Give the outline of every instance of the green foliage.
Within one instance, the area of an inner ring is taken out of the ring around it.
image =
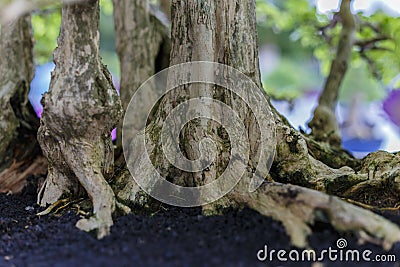
[[[387,40],[371,43],[369,48],[368,46],[362,55],[369,64],[370,71],[377,79],[381,79],[387,85],[400,71],[400,18],[391,17],[382,12],[378,12],[369,17],[359,14],[362,25],[357,37],[361,42],[365,42],[369,40],[380,38],[387,38]]]
[[[43,64],[48,62],[52,60],[52,54],[54,50],[57,46],[57,38],[59,34],[60,30],[61,20],[61,12],[58,8],[57,10],[51,12],[47,11],[32,15],[32,24],[34,36],[35,44],[34,48],[35,62],[38,64]]]
[[[305,0],[257,0],[257,12],[260,43],[273,42],[281,48],[283,59],[277,70],[265,79],[266,89],[271,94],[280,98],[292,98],[297,96],[306,89],[321,89],[324,79],[329,73],[332,60],[334,59],[341,29],[340,21],[335,23],[337,16],[333,13],[319,15],[313,1]],[[357,14],[357,19],[359,26],[356,38],[357,42],[361,44],[375,39],[379,40],[361,50],[360,46],[354,46],[350,68],[341,90],[341,100],[346,101],[356,90],[363,90],[368,100],[381,99],[384,93],[383,87],[400,72],[400,18],[391,17],[381,11],[367,17],[362,13]],[[319,61],[321,78],[314,68],[307,67],[311,64],[304,64],[304,60],[309,62],[310,54]],[[381,40],[384,36],[388,40]],[[312,81],[303,81],[310,78]],[[312,75],[306,74],[313,71]],[[320,82],[315,82],[318,78]],[[309,88],[313,86],[318,88]]]
[[[306,91],[315,90],[321,87],[322,83],[322,78],[319,74],[319,72],[311,62],[313,56],[319,59],[321,63],[322,69],[329,69],[329,63],[335,54],[327,53],[329,46],[323,38],[317,32],[317,27],[328,23],[329,19],[325,15],[317,16],[315,7],[306,0],[271,1],[257,0],[257,13],[260,42],[275,42],[281,50],[282,56],[281,62],[275,70],[265,78],[264,83],[266,91],[275,98],[282,99],[293,99],[301,95]],[[263,36],[263,32],[268,32],[267,36]]]
[[[276,99],[294,99],[301,95],[305,92],[310,91],[321,86],[321,78],[318,74],[318,69],[309,62],[299,61],[295,61],[291,58],[283,57],[278,66],[263,82],[266,92]]]
[[[113,5],[112,0],[100,0],[100,6],[101,10],[100,17],[100,34],[101,38],[100,43],[100,51],[103,63],[106,65],[113,75],[120,76],[120,69],[118,57],[116,53],[115,40],[115,35],[113,13]]]
[[[113,15],[113,4],[111,0],[100,0],[100,4],[101,10],[104,15],[111,16]]]
[[[60,31],[61,21],[61,7],[56,7],[54,8],[40,11],[32,15],[32,25],[34,34],[35,46],[34,48],[35,64],[44,64],[52,60],[52,55],[54,50],[57,46],[57,39]],[[118,76],[119,74],[119,65],[118,58],[115,52],[114,23],[113,22],[113,5],[111,0],[100,0],[100,5],[101,11],[100,16],[101,48],[101,54],[103,61],[109,68],[112,73]]]
[[[321,27],[328,23],[330,19],[325,15],[317,15],[315,6],[310,5],[309,1],[303,0],[273,1],[257,0],[257,8],[258,24],[264,24],[273,29],[274,34],[278,34],[285,32],[290,33],[292,41],[300,40],[305,47],[316,47],[325,41],[316,33],[317,27]]]
[[[349,69],[342,84],[340,92],[340,100],[341,102],[350,104],[352,100],[355,93],[363,95],[363,101],[370,101],[379,100],[385,97],[385,93],[384,88],[380,82],[373,78],[368,69],[367,63],[364,61],[359,61],[359,64],[353,64]]]
[[[101,11],[100,16],[100,20],[101,42],[101,50],[112,51],[116,50],[115,45],[114,23],[113,16],[113,5],[111,0],[101,0],[100,3]]]

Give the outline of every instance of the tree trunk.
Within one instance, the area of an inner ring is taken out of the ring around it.
[[[257,43],[255,16],[255,1],[250,0],[207,1],[175,0],[172,4],[172,38],[171,65],[188,62],[200,61],[214,61],[236,68],[252,80],[257,89],[239,85],[247,94],[244,101],[254,97],[259,100],[258,107],[266,107],[263,119],[251,114],[254,110],[243,104],[241,99],[228,90],[215,85],[205,84],[187,84],[165,94],[159,103],[154,103],[156,109],[153,118],[144,131],[138,133],[135,138],[124,140],[124,148],[128,166],[136,181],[154,180],[154,184],[148,183],[145,190],[154,196],[169,203],[186,205],[186,200],[191,198],[203,200],[207,204],[207,196],[198,195],[190,196],[170,191],[168,187],[159,187],[166,182],[155,180],[159,174],[168,181],[183,186],[201,186],[215,181],[229,164],[231,157],[242,163],[245,158],[233,153],[236,140],[230,140],[230,132],[217,122],[197,117],[187,123],[186,116],[191,112],[200,114],[207,118],[212,118],[213,114],[218,114],[222,117],[228,116],[206,102],[202,105],[191,105],[193,99],[211,98],[223,102],[236,112],[245,127],[249,145],[247,167],[243,175],[234,168],[233,174],[241,175],[241,180],[234,190],[223,198],[202,208],[207,213],[217,213],[228,207],[238,207],[247,206],[282,222],[295,245],[304,247],[307,243],[306,239],[311,230],[310,226],[317,221],[329,221],[338,231],[353,231],[368,240],[373,239],[389,247],[395,242],[400,240],[400,231],[397,226],[374,214],[323,193],[301,187],[277,183],[267,174],[261,172],[260,176],[267,179],[256,192],[249,192],[253,177],[260,163],[267,169],[270,158],[259,162],[260,151],[273,151],[275,127],[278,142],[272,175],[277,179],[285,179],[289,182],[325,191],[330,183],[351,182],[345,185],[349,187],[363,180],[363,172],[358,174],[349,167],[341,167],[347,163],[359,167],[360,163],[345,156],[336,161],[331,158],[336,153],[329,148],[317,147],[314,141],[295,131],[277,111],[270,112],[268,99],[264,98],[258,68]],[[183,168],[169,155],[164,153],[174,141],[164,141],[163,136],[163,129],[165,120],[167,125],[171,125],[167,132],[180,132],[177,153],[171,155],[185,161],[179,155],[179,151],[189,160],[192,171]],[[188,76],[201,76],[204,72],[214,76],[216,71],[201,67],[196,73],[187,73],[184,66],[176,71],[169,69],[167,83],[173,83],[177,80],[184,80]],[[132,201],[137,201],[138,194],[129,194],[129,190],[138,186],[131,180],[130,184],[122,190],[122,195]],[[186,115],[174,116],[170,122],[168,117],[185,102],[189,103],[186,107]],[[192,166],[201,161],[207,162],[199,172]],[[269,134],[267,140],[261,139],[263,130]],[[268,121],[267,125],[258,125],[262,119]],[[145,147],[139,146],[143,140],[147,141]],[[212,163],[208,164],[211,156],[215,156]],[[339,169],[327,166],[324,162]],[[174,201],[174,196],[180,200]],[[145,160],[148,156],[150,163]]]
[[[260,142],[261,133],[258,124],[250,110],[242,99],[235,96],[235,93],[215,85],[199,84],[180,86],[179,89],[170,92],[162,98],[146,131],[146,141],[148,141],[148,150],[153,150],[152,159],[155,168],[161,170],[162,176],[174,183],[185,186],[201,186],[216,180],[224,171],[230,160],[229,153],[233,148],[225,125],[221,125],[212,120],[213,114],[224,117],[217,105],[207,104],[190,107],[206,119],[196,119],[186,124],[185,116],[173,118],[174,131],[178,132],[183,127],[181,142],[184,155],[191,161],[206,161],[214,152],[216,156],[213,163],[204,170],[193,172],[184,171],[171,163],[157,148],[163,145],[159,132],[166,118],[177,106],[189,99],[209,98],[218,100],[232,108],[242,120],[248,138],[249,150],[247,151],[249,159],[248,169],[256,169],[257,165],[263,165],[263,176],[267,175],[267,165],[272,162],[273,152],[267,157],[263,157],[260,161],[261,150],[273,151],[275,146],[274,142]],[[262,91],[258,66],[257,41],[255,15],[255,3],[251,1],[205,1],[201,2],[185,1],[173,1],[172,6],[172,40],[171,65],[188,62],[199,61],[206,61],[223,63],[227,66],[234,66],[243,74],[247,75],[252,83],[256,85],[257,91],[252,90],[250,85],[244,82],[239,90],[246,100],[265,99]],[[254,105],[265,123],[263,127],[267,128],[268,137],[262,136],[266,139],[274,136],[274,121],[268,105],[261,106]],[[214,213],[234,203],[226,198],[204,208],[209,213]],[[182,69],[182,73],[169,73],[168,83],[182,79],[191,74]],[[145,157],[146,151],[135,150],[131,152],[130,162],[136,162],[141,158]],[[202,140],[212,141],[217,151],[199,149]],[[136,174],[140,169],[144,176],[149,175],[151,167],[147,168],[139,164],[133,167]],[[202,69],[201,71],[211,71]]]
[[[54,53],[54,61],[56,66],[52,76],[49,92],[44,95],[42,102],[44,109],[38,135],[38,139],[49,164],[48,176],[39,196],[39,202],[42,206],[53,203],[64,196],[79,196],[82,186],[93,201],[93,216],[89,219],[83,219],[76,223],[78,227],[87,231],[97,229],[99,238],[109,233],[109,229],[112,224],[112,213],[115,209],[115,199],[114,194],[106,179],[111,176],[113,167],[113,146],[111,140],[111,131],[117,124],[122,114],[121,105],[117,93],[112,84],[111,76],[100,60],[99,53],[99,4],[97,0],[86,0],[76,4],[64,5],[62,11],[62,25],[57,48]]]
[[[39,121],[28,99],[28,95],[30,88],[30,84],[34,74],[33,55],[33,44],[31,28],[30,16],[24,16],[1,26],[0,53],[0,70],[1,74],[0,85],[0,106],[2,111],[0,115],[0,192],[17,192],[21,190],[24,184],[26,177],[32,174],[43,174],[46,168],[46,164],[40,156],[40,151],[39,146],[36,140],[36,133],[39,125]]]
[[[120,93],[123,108],[126,109],[132,97],[141,84],[157,72],[169,66],[170,46],[170,33],[167,27],[155,15],[154,8],[150,5],[148,0],[113,0],[114,8],[114,20],[116,36],[116,43],[117,51],[120,61],[121,72]],[[148,102],[152,95],[145,95],[140,103],[141,107],[145,107],[152,104]],[[121,127],[119,127],[117,144],[120,149],[121,143]],[[135,125],[140,123],[131,122]]]
[[[124,109],[128,106],[129,102],[133,95],[142,83],[156,73],[169,66],[170,42],[170,34],[167,28],[154,14],[148,0],[113,0],[114,8],[114,20],[116,36],[116,42],[117,52],[120,59],[121,73],[120,92],[122,104]],[[144,105],[148,104],[144,98]]]
[[[342,28],[335,58],[332,63],[329,75],[319,99],[319,103],[317,107],[314,111],[314,116],[308,125],[312,130],[312,134],[317,141],[327,142],[334,146],[341,147],[341,141],[339,127],[335,114],[335,111],[338,99],[339,90],[347,71],[355,39],[356,24],[354,16],[351,11],[351,0],[342,0],[340,8],[340,13],[342,24]]]
[[[276,181],[298,184],[323,191],[344,191],[340,185],[344,184],[345,190],[355,192],[361,187],[371,185],[365,180],[382,181],[395,192],[400,191],[399,170],[392,167],[398,164],[400,156],[377,153],[360,162],[345,154],[335,159],[336,151],[327,146],[322,145],[294,130],[281,115],[272,108],[262,89],[258,64],[255,7],[255,0],[224,0],[210,1],[174,0],[172,4],[172,32],[171,69],[165,72],[166,79],[152,85],[174,89],[164,94],[160,101],[151,102],[145,107],[151,110],[150,122],[137,120],[144,129],[131,138],[124,133],[124,151],[132,178],[126,170],[119,174],[111,189],[104,177],[112,164],[112,146],[110,142],[110,132],[118,120],[121,111],[117,97],[106,69],[101,65],[98,55],[98,2],[94,1],[64,7],[62,29],[58,48],[55,53],[56,69],[53,74],[50,91],[43,99],[44,111],[39,132],[39,141],[49,162],[49,173],[43,192],[40,196],[41,204],[53,203],[64,194],[78,195],[82,185],[92,199],[94,206],[94,217],[77,223],[84,230],[98,229],[99,238],[107,234],[112,223],[111,215],[116,203],[114,193],[119,201],[143,204],[149,203],[149,198],[142,193],[136,181],[150,181],[149,186],[143,189],[156,198],[164,194],[167,203],[185,206],[203,204],[204,213],[218,213],[227,208],[247,206],[282,222],[295,245],[304,247],[312,224],[318,221],[330,222],[338,231],[353,231],[363,239],[373,240],[388,247],[400,239],[400,230],[397,226],[372,213],[320,192],[293,185],[281,184]],[[205,77],[230,78],[234,68],[241,72],[241,79],[231,80],[228,85],[194,82],[172,87],[181,80],[201,81]],[[227,188],[223,181],[217,182],[228,169],[228,176],[241,178],[234,190],[222,198],[217,197]],[[214,191],[198,190],[192,195],[179,194],[189,187],[201,188],[214,183]],[[127,130],[138,131],[135,118],[131,122],[128,104],[124,125],[129,124]],[[181,186],[175,194],[158,186],[166,181]],[[222,69],[214,69],[212,63],[200,63],[197,61],[210,61],[224,64]],[[128,56],[126,71],[139,70],[129,62]],[[268,176],[268,170],[273,158],[272,173]],[[152,67],[144,75],[149,75],[156,69]],[[190,66],[197,66],[198,70],[190,72]],[[125,82],[137,86],[136,80]],[[375,168],[381,162],[386,162],[383,167]],[[154,57],[146,56],[152,65]],[[228,90],[235,84],[236,91]],[[160,175],[165,179],[153,180]],[[126,49],[128,55],[134,48]],[[142,99],[136,99],[136,103],[141,104]],[[140,118],[143,114],[132,114]],[[188,198],[194,202],[187,204]]]

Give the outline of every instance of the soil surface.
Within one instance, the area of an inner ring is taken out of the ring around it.
[[[0,266],[110,266],[316,266],[322,265],[309,262],[278,262],[275,252],[273,261],[259,261],[256,253],[267,245],[268,251],[284,249],[289,253],[292,248],[281,224],[250,210],[229,213],[228,215],[207,217],[202,215],[199,209],[189,209],[166,207],[152,215],[132,215],[116,218],[111,235],[99,241],[95,238],[94,234],[82,232],[76,228],[75,224],[79,217],[74,210],[67,211],[61,216],[48,215],[40,217],[35,214],[41,210],[36,204],[36,189],[26,188],[21,195],[0,195]],[[330,261],[326,256],[322,266],[400,266],[400,243],[396,244],[391,251],[385,251],[380,247],[370,244],[359,245],[355,237],[349,234],[338,234],[327,224],[318,224],[313,227],[314,233],[309,239],[311,245],[317,252],[330,247],[337,249],[336,241],[343,237],[347,242],[347,249],[357,249],[361,252],[367,249],[372,251],[371,258],[378,254],[395,254],[397,262],[376,263],[372,262]],[[392,213],[384,215],[399,224],[400,215]]]

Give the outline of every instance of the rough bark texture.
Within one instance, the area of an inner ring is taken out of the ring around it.
[[[48,176],[39,196],[38,202],[43,206],[53,203],[64,196],[78,196],[83,186],[93,203],[93,216],[88,219],[82,219],[76,225],[86,231],[97,229],[99,238],[109,233],[109,229],[112,224],[112,213],[115,209],[115,199],[113,191],[106,180],[113,171],[113,148],[110,132],[117,125],[122,113],[121,105],[116,91],[113,86],[110,74],[100,61],[99,52],[99,5],[97,0],[87,0],[78,4],[64,5],[62,11],[62,25],[57,48],[54,53],[54,61],[56,66],[52,76],[49,92],[44,95],[42,102],[44,109],[38,135],[38,139],[49,164]]]
[[[354,232],[361,240],[380,244],[386,249],[390,249],[394,243],[399,242],[400,238],[400,231],[397,225],[370,211],[357,207],[339,199],[338,197],[328,195],[317,191],[302,187],[292,185],[275,183],[268,183],[252,194],[235,194],[235,199],[266,216],[270,216],[277,220],[281,221],[295,246],[302,247],[307,247],[307,237],[312,231],[312,226],[317,222],[330,223],[338,232]]]
[[[171,45],[170,32],[160,16],[159,11],[150,5],[148,0],[113,0],[114,10],[114,19],[117,51],[120,61],[121,74],[120,87],[120,93],[122,105],[125,110],[136,91],[142,83],[159,71],[169,66],[169,61]],[[125,201],[128,199],[135,199],[135,203],[139,202],[143,204],[147,203],[148,198],[132,180],[128,170],[123,168],[121,172],[115,175],[116,179],[113,184],[114,190],[118,199]],[[119,166],[124,166],[125,162],[121,152],[122,132],[122,125],[119,125],[117,132],[117,145],[116,156],[121,155],[116,163]],[[143,108],[154,103],[149,103],[149,99],[154,92],[149,91],[141,100],[139,110],[143,110]],[[131,122],[134,127],[141,124],[133,119]]]
[[[201,171],[187,172],[172,165],[161,149],[161,129],[166,118],[179,104],[191,99],[208,97],[219,100],[235,110],[245,127],[249,142],[249,160],[241,181],[234,190],[222,199],[204,207],[204,213],[218,213],[226,208],[247,206],[282,222],[295,245],[304,247],[312,224],[318,221],[330,222],[338,231],[354,231],[362,239],[375,241],[387,247],[400,240],[400,231],[397,226],[374,214],[323,193],[297,186],[277,183],[281,181],[346,196],[356,193],[362,198],[371,185],[398,196],[400,185],[398,170],[399,155],[378,152],[359,162],[346,154],[334,159],[339,152],[315,141],[294,130],[283,117],[274,110],[267,101],[261,102],[263,95],[258,64],[255,7],[255,0],[224,0],[210,1],[175,0],[172,4],[172,40],[171,65],[201,60],[218,62],[234,67],[249,77],[259,87],[251,92],[244,82],[240,90],[247,93],[246,97],[260,99],[259,107],[266,106],[269,111],[262,114],[269,123],[265,128],[271,132],[276,127],[277,144],[275,158],[270,176],[266,174],[265,181],[257,191],[250,193],[249,186],[256,168],[259,154],[260,128],[247,106],[231,92],[217,86],[208,84],[193,84],[182,86],[165,95],[155,107],[150,121],[142,135],[146,137],[147,151],[130,151],[133,162],[140,163],[150,150],[152,163],[167,180],[183,186],[200,186],[215,181],[227,165],[230,157],[241,158],[237,155],[230,155],[232,148],[228,138],[230,133],[215,121],[198,119],[184,125],[179,141],[182,153],[188,160],[196,160],[204,157],[199,149],[203,140],[211,140],[216,151],[213,163]],[[65,194],[78,195],[82,185],[92,199],[94,206],[94,217],[79,222],[78,226],[84,230],[99,229],[99,238],[107,234],[112,223],[111,215],[117,203],[114,196],[114,189],[120,201],[132,204],[149,204],[149,197],[143,194],[126,169],[119,173],[112,190],[103,177],[112,165],[112,146],[110,142],[110,132],[118,120],[121,110],[108,73],[98,59],[98,12],[97,1],[87,1],[86,4],[65,6],[63,10],[63,24],[58,48],[55,53],[56,69],[53,74],[50,91],[43,99],[44,111],[39,132],[39,140],[49,163],[49,174],[40,199],[40,204],[53,203]],[[134,47],[123,46],[119,48],[119,56],[127,57],[121,64],[126,70],[126,93],[135,91],[143,74],[151,76],[156,69],[153,50],[148,51],[140,45],[148,53],[132,62],[131,52]],[[117,16],[119,11],[129,12],[117,18],[116,26],[131,32],[135,23],[130,23],[129,11],[123,8],[123,3],[115,1]],[[152,171],[137,164],[135,172],[146,178],[151,179]],[[199,107],[210,114],[221,112],[207,104]],[[174,125],[181,125],[184,118],[178,116],[172,120]],[[135,67],[145,61],[152,66]],[[179,79],[179,75],[169,77],[168,82]],[[120,37],[119,42],[132,42]],[[396,200],[392,199],[386,205],[393,205]],[[382,196],[376,196],[376,204],[381,200]],[[265,142],[266,147],[272,143]]]
[[[157,72],[169,66],[170,40],[170,33],[166,26],[155,16],[155,12],[150,5],[148,0],[135,0],[131,1],[123,0],[113,0],[114,6],[114,18],[116,37],[116,45],[121,67],[121,73],[120,94],[123,107],[125,110],[132,96],[142,83]],[[143,99],[143,105],[146,105],[146,99]]]
[[[360,162],[342,154],[342,158],[332,159],[338,153],[327,145],[322,145],[303,135],[290,126],[278,113],[274,112],[277,129],[277,140],[281,140],[277,146],[276,155],[270,173],[271,177],[268,181],[277,181],[266,183],[254,193],[246,194],[244,190],[235,190],[232,197],[241,204],[252,208],[283,223],[293,243],[297,246],[303,247],[307,245],[306,239],[311,230],[311,225],[318,221],[329,222],[336,229],[341,232],[351,231],[355,233],[363,240],[379,243],[388,248],[394,243],[400,240],[400,230],[397,226],[370,212],[353,206],[335,197],[326,195],[323,192],[336,195],[348,199],[356,200],[357,204],[367,203],[376,207],[396,207],[399,202],[400,183],[398,166],[399,156],[385,152],[372,153]],[[237,188],[245,188],[249,182],[244,179],[243,183]],[[288,184],[293,184],[302,186],[293,186]],[[317,190],[322,192],[317,192],[308,188]]]
[[[16,1],[10,0],[11,1],[3,0],[0,3],[0,24],[7,23],[17,18],[36,11],[40,9],[45,9],[60,8],[62,4],[69,4],[78,3],[83,0],[65,0],[61,1],[47,0],[20,0]]]
[[[341,147],[341,141],[338,123],[336,119],[335,112],[340,86],[347,71],[355,38],[356,24],[354,16],[351,12],[350,4],[352,0],[342,0],[340,8],[340,15],[342,24],[342,28],[336,56],[332,63],[329,75],[327,79],[319,99],[319,103],[317,107],[314,111],[314,115],[312,119],[309,123],[309,126],[312,130],[312,134],[317,141],[327,142],[334,146]]]
[[[171,65],[187,62],[198,61],[211,61],[233,66],[246,75],[261,89],[257,48],[256,21],[247,17],[255,18],[255,3],[251,1],[196,1],[172,1],[172,40]],[[177,106],[187,100],[203,97],[208,97],[219,100],[234,109],[247,127],[246,130],[249,137],[250,149],[250,162],[249,169],[253,169],[258,162],[260,130],[249,109],[240,98],[235,97],[233,93],[217,86],[201,84],[194,84],[180,87],[178,91],[166,95],[160,102],[152,120],[146,131],[146,137],[148,141],[148,151],[152,151],[153,164],[158,168],[163,176],[177,184],[188,186],[200,186],[211,182],[219,177],[224,170],[229,160],[230,148],[228,134],[222,125],[210,120],[195,120],[187,124],[182,131],[183,140],[181,140],[185,156],[190,160],[200,159],[204,156],[198,148],[200,141],[204,139],[212,140],[217,149],[217,154],[214,162],[206,170],[193,173],[183,171],[173,166],[158,148],[161,146],[160,131],[167,115]],[[234,205],[229,199],[225,198],[204,209],[209,213],[217,212],[222,208]],[[243,93],[248,99],[255,98],[261,99],[263,95],[262,89],[252,93],[243,83]],[[177,127],[184,124],[185,116],[173,118],[173,124]],[[210,115],[222,112],[214,107],[206,106],[204,108]],[[270,123],[269,127],[273,128],[272,114],[270,111],[263,114]],[[138,160],[143,157],[141,153],[148,153],[144,151],[134,151]],[[179,80],[179,76],[172,78]],[[144,171],[143,175],[149,174]]]
[[[297,184],[327,192],[340,191],[340,185],[344,184],[350,190],[368,177],[392,179],[391,188],[398,193],[399,187],[398,177],[385,164],[379,172],[372,171],[378,176],[365,174],[372,166],[370,161],[359,162],[348,155],[343,155],[337,159],[332,159],[338,152],[322,145],[294,130],[281,115],[275,111],[265,114],[271,121],[270,127],[271,131],[275,122],[278,143],[271,177],[265,177],[266,181],[257,192],[248,192],[254,164],[251,160],[257,157],[259,132],[245,105],[240,104],[239,100],[225,90],[213,85],[195,84],[184,86],[165,95],[158,105],[153,119],[147,127],[145,132],[147,151],[133,151],[131,160],[137,164],[149,150],[153,164],[166,179],[180,185],[191,186],[199,186],[216,180],[226,165],[229,155],[229,146],[224,145],[228,134],[216,123],[199,120],[189,123],[182,129],[180,142],[183,153],[191,161],[202,157],[197,146],[203,138],[211,139],[218,151],[213,163],[203,171],[192,173],[185,172],[175,167],[162,155],[160,133],[165,118],[173,109],[186,100],[203,96],[220,100],[234,108],[246,126],[250,145],[250,153],[249,170],[235,189],[223,199],[204,207],[205,213],[216,213],[226,207],[248,206],[283,223],[294,244],[303,247],[307,245],[306,238],[311,231],[310,225],[317,221],[328,221],[339,231],[351,231],[359,234],[361,239],[372,240],[389,247],[395,242],[400,240],[400,231],[397,226],[374,214],[323,193],[300,187],[273,182],[283,180],[287,183]],[[171,65],[198,60],[213,61],[229,65],[241,71],[253,80],[260,90],[247,93],[254,95],[262,95],[262,90],[258,66],[256,26],[255,21],[255,1],[242,0],[216,1],[176,1],[172,1],[172,40]],[[125,198],[135,203],[140,202],[137,187],[132,179],[122,192]],[[141,168],[139,163],[134,172],[150,178],[151,170]],[[209,113],[218,112],[210,107],[203,106]],[[377,162],[381,162],[382,157],[371,155]],[[398,156],[389,157],[394,165]],[[173,123],[181,124],[180,118],[176,118]],[[259,105],[270,105],[267,101]]]
[[[0,105],[1,109],[0,118],[0,192],[17,192],[22,189],[27,175],[43,173],[46,168],[46,164],[40,157],[40,151],[39,146],[36,140],[36,133],[40,122],[28,100],[28,95],[30,88],[30,83],[34,74],[33,55],[32,51],[33,45],[30,16],[24,16],[1,26],[0,53],[0,71],[1,75],[0,82]]]
[[[148,0],[113,0],[114,8],[114,20],[116,36],[116,43],[117,51],[120,61],[121,72],[120,93],[123,108],[126,109],[132,97],[141,84],[157,72],[169,66],[170,46],[170,33],[168,27],[155,15],[160,15],[160,12],[150,5]],[[143,107],[153,104],[148,102],[148,97],[142,99],[141,104]],[[121,128],[119,128],[118,135],[118,147],[121,143]]]
[[[360,160],[354,158],[340,149],[330,147],[329,144],[316,142],[315,140],[298,132],[285,121],[279,114],[276,113],[275,120],[277,124],[277,138],[282,141],[277,147],[276,156],[273,163],[270,174],[275,181],[294,184],[314,189],[376,207],[394,208],[400,200],[400,184],[398,166],[399,156],[397,152],[393,154],[382,151],[375,152]]]

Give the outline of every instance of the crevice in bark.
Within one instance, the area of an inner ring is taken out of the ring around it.
[[[39,121],[28,99],[28,95],[30,88],[30,83],[34,75],[32,30],[31,27],[30,16],[26,15],[5,24],[1,26],[0,49],[1,56],[0,67],[1,76],[0,83],[0,106],[2,110],[0,118],[0,192],[8,192],[16,193],[20,191],[25,183],[26,176],[33,175],[45,174],[46,166],[46,162],[41,158],[41,154],[39,146],[36,140],[36,133],[39,126]]]
[[[323,142],[327,142],[333,146],[340,147],[341,145],[341,141],[339,127],[335,114],[339,91],[340,87],[342,83],[348,68],[352,50],[355,40],[356,22],[350,7],[352,0],[342,0],[339,13],[341,18],[342,28],[335,58],[332,62],[330,72],[326,81],[322,92],[319,98],[319,102],[317,107],[314,111],[313,117],[308,124],[312,131],[312,136],[318,141]]]

